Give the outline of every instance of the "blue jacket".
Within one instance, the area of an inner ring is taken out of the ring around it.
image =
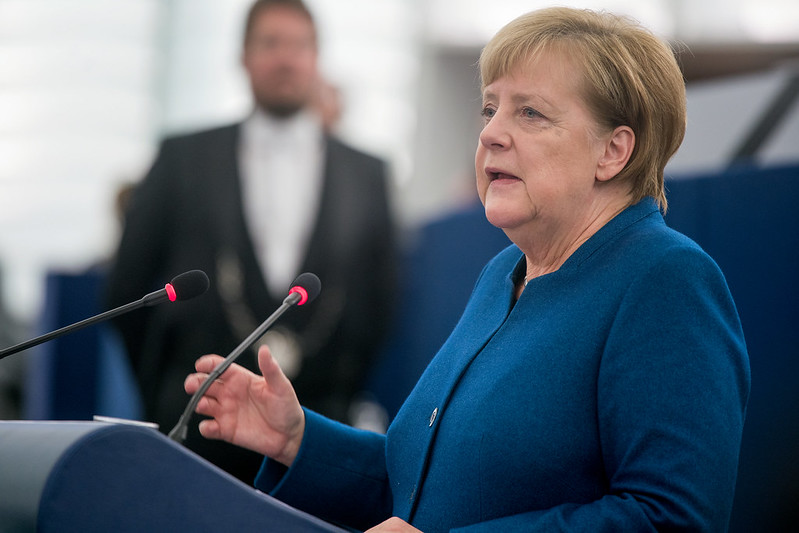
[[[524,271],[524,258],[516,246],[508,247],[486,266],[458,325],[426,370],[384,436],[352,429],[307,411],[306,431],[299,455],[288,472],[267,459],[255,485],[296,507],[334,522],[365,529],[395,514],[427,533],[449,531],[636,531],[672,530],[723,531],[727,527],[733,499],[739,449],[750,380],[749,367],[741,325],[724,277],[714,262],[694,242],[667,227],[652,199],[647,199],[625,210],[581,246],[558,271],[532,280],[514,303],[514,283]]]

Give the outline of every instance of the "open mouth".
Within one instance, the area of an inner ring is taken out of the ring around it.
[[[493,170],[487,169],[486,174],[488,177],[490,182],[506,180],[518,180],[518,177],[498,170]]]

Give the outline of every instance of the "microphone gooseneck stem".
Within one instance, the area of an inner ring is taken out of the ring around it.
[[[207,275],[198,269],[184,273],[176,277],[162,289],[151,292],[140,299],[69,325],[48,333],[7,348],[0,350],[0,359],[18,352],[79,329],[117,316],[139,308],[153,306],[167,301],[186,300],[201,295],[208,289],[209,283]]]
[[[143,297],[145,298],[124,305],[64,327],[5,349],[0,350],[0,359],[32,347],[75,330],[77,330],[101,321],[109,319],[145,305],[147,296]]]
[[[229,354],[208,376],[197,391],[193,394],[188,404],[181,415],[177,423],[168,434],[169,438],[177,442],[181,443],[186,439],[189,420],[194,412],[201,398],[216,379],[248,348],[259,339],[286,310],[298,303],[301,297],[298,293],[293,292],[286,297],[280,307],[276,310]]]

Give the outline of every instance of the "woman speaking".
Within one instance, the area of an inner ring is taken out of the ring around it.
[[[421,377],[385,435],[349,428],[303,408],[265,345],[258,352],[262,377],[234,365],[209,390],[196,410],[210,417],[199,425],[204,437],[229,441],[267,456],[254,485],[291,505],[338,524],[372,531],[477,532],[516,531],[724,531],[730,516],[750,375],[741,324],[724,278],[714,261],[691,240],[665,226],[664,167],[683,139],[686,121],[685,86],[671,48],[635,23],[616,15],[553,7],[523,15],[497,32],[480,56],[483,126],[475,154],[477,190],[489,222],[503,229],[513,243],[486,265],[457,326]],[[192,394],[222,357],[211,355],[200,358],[184,386]]]

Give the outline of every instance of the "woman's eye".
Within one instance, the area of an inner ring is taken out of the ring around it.
[[[481,114],[484,118],[488,119],[492,118],[495,114],[496,110],[490,107],[485,107],[481,110]]]
[[[523,107],[522,114],[527,118],[537,118],[542,116],[541,114],[534,109],[529,107],[525,107],[524,109]]]

